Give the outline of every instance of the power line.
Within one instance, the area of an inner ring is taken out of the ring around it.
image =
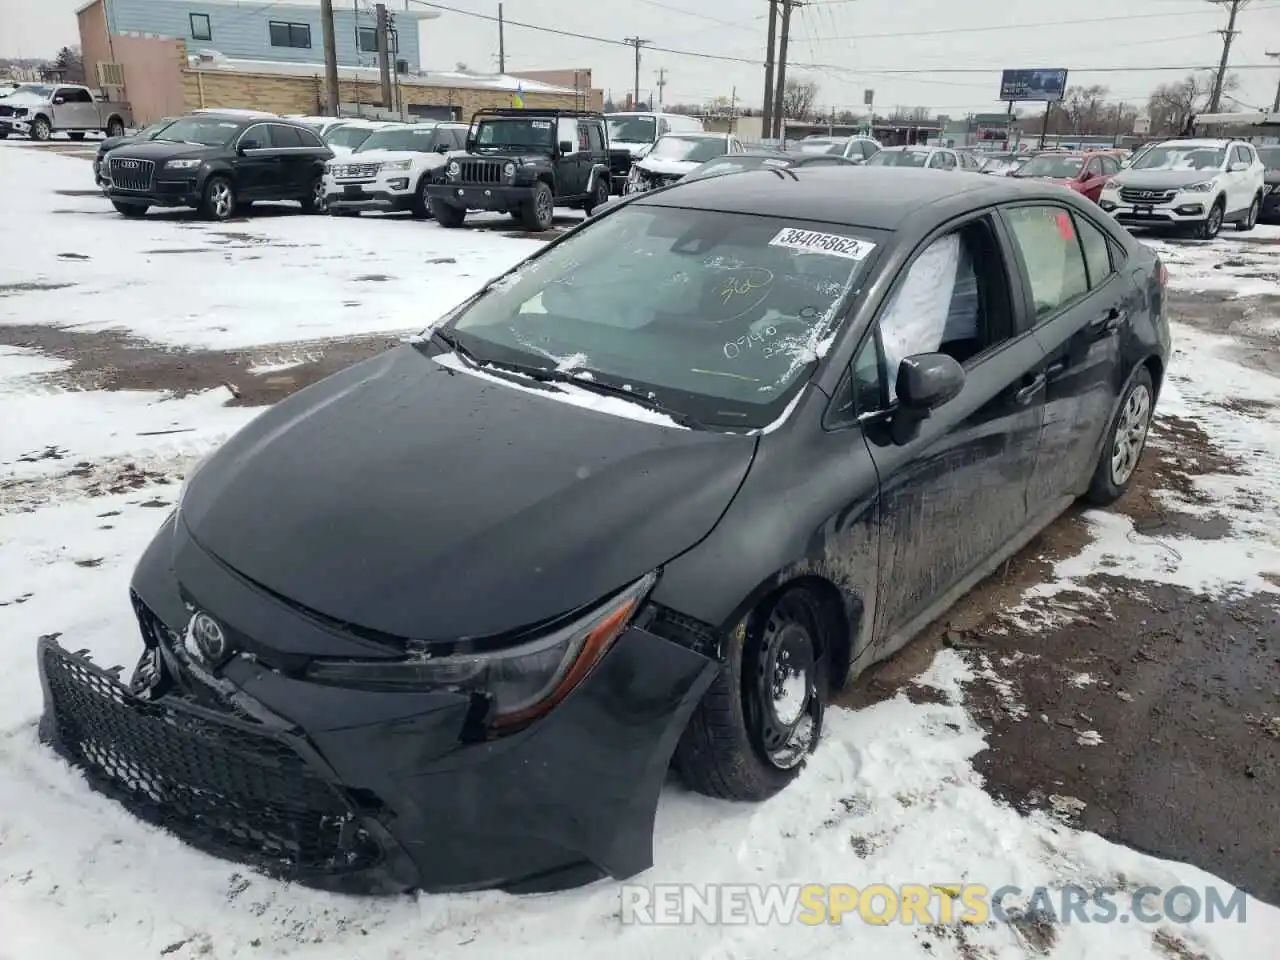
[[[1215,65],[1193,64],[1120,67],[1097,67],[1073,68],[1076,73],[1114,73],[1181,72],[1216,69]],[[505,25],[563,37],[616,46],[634,46],[630,41],[582,33],[506,19]],[[756,58],[733,56],[646,44],[649,50],[675,56],[684,56],[720,62],[737,63],[760,68],[765,62]],[[985,67],[945,67],[882,69],[875,71],[883,75],[916,75],[936,73],[959,74],[982,74],[1001,73],[1003,66]],[[476,19],[497,22],[495,16],[464,10],[429,0],[408,0],[418,5]],[[829,69],[849,74],[870,73],[870,70],[858,70],[838,64],[790,62],[790,66],[805,69]],[[1233,70],[1275,69],[1273,64],[1240,64]],[[1280,8],[1279,2],[1258,9]]]

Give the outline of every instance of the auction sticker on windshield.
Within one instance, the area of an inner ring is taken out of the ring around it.
[[[768,244],[772,246],[778,246],[807,252],[827,254],[857,261],[864,260],[875,249],[875,244],[845,236],[815,232],[797,228],[783,228]]]

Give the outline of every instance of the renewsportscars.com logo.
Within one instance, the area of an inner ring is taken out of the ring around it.
[[[623,885],[621,891],[621,923],[641,925],[760,925],[797,923],[811,926],[857,922],[875,925],[983,924],[989,921],[1005,922],[1032,913],[1058,923],[1138,923],[1143,924],[1245,921],[1247,897],[1243,891],[1233,889],[1142,886],[1135,888],[1066,886],[1059,888],[1002,886],[993,889],[981,884],[875,884],[860,888],[845,884],[764,885],[756,884],[691,884]]]

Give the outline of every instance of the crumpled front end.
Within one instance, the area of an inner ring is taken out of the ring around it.
[[[639,614],[568,696],[542,717],[506,736],[476,731],[476,698],[463,691],[360,689],[307,679],[304,655],[272,651],[271,621],[300,616],[214,561],[177,563],[181,579],[169,568],[169,523],[139,564],[132,591],[145,649],[130,681],[45,637],[38,644],[38,660],[45,700],[40,737],[83,772],[92,787],[115,798],[141,819],[173,833],[194,847],[286,880],[340,892],[455,891],[498,887],[518,893],[562,889],[609,876],[625,878],[651,867],[653,820],[671,755],[689,717],[720,667],[712,656],[654,632],[648,617]],[[196,602],[225,626],[223,652],[196,631]]]

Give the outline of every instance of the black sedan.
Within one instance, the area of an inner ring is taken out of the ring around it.
[[[226,220],[256,201],[298,201],[307,213],[324,212],[323,164],[334,155],[310,127],[286,120],[229,112],[225,114],[199,112],[180,118],[163,131],[163,138],[116,148],[105,160],[103,172],[108,182],[103,189],[121,215],[140,218],[151,206],[197,208],[207,219]]]
[[[198,467],[136,569],[130,593],[145,650],[128,683],[47,637],[38,642],[45,701],[41,736],[131,810],[206,849],[306,883],[347,890],[555,889],[650,867],[655,806],[671,763],[692,789],[729,800],[762,801],[790,784],[821,737],[825,705],[850,677],[891,655],[1079,498],[1105,505],[1121,496],[1135,474],[1170,352],[1165,269],[1155,256],[1084,199],[1029,181],[864,168],[851,192],[848,171],[802,168],[784,177],[765,170],[697,181],[641,196],[568,232],[452,310],[431,332],[294,395],[265,412]]]
[[[694,180],[751,170],[766,169],[780,170],[804,167],[825,166],[845,166],[852,167],[862,165],[843,156],[828,154],[812,154],[778,151],[753,151],[736,154],[730,154],[708,161],[686,174],[680,182],[685,183]]]
[[[1269,222],[1280,222],[1280,146],[1258,146],[1257,152],[1265,167],[1264,181],[1264,198],[1259,218]]]

